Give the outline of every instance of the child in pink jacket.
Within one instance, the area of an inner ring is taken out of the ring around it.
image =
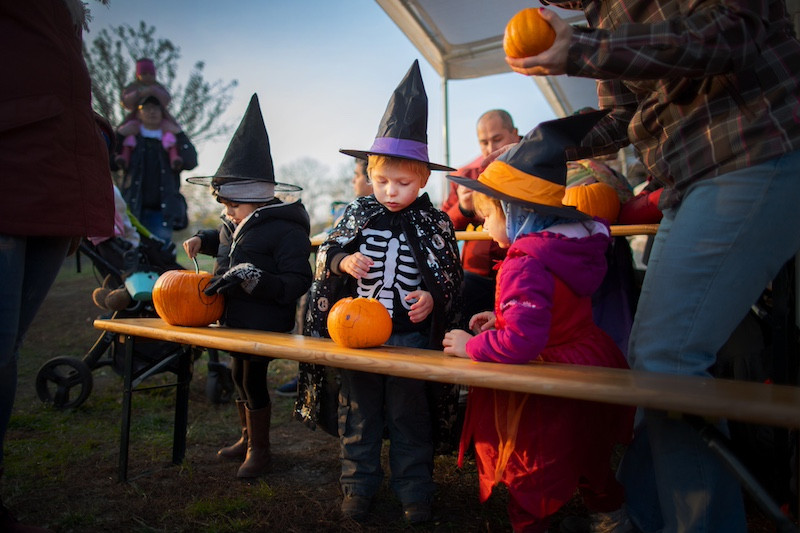
[[[600,112],[543,123],[487,167],[477,181],[448,175],[453,181],[473,189],[476,206],[485,218],[484,227],[499,245],[508,251],[498,271],[495,311],[473,315],[469,325],[475,335],[462,330],[448,331],[443,343],[445,353],[478,361],[517,364],[540,361],[621,368],[628,367],[615,342],[592,321],[591,297],[606,273],[605,251],[611,239],[608,224],[561,204],[566,182],[565,147],[576,144],[604,113]],[[580,489],[589,510],[615,513],[594,518],[625,520],[622,490],[609,463],[614,445],[630,442],[633,412],[632,408],[583,401],[474,387],[470,391],[459,459],[473,440],[480,481],[480,500],[487,501],[495,484],[506,483],[510,497],[508,512],[514,531],[545,532],[551,516]]]

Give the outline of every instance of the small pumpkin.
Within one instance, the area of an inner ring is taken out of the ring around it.
[[[575,207],[580,211],[594,217],[598,217],[612,223],[616,222],[620,209],[620,202],[616,190],[611,186],[601,182],[577,185],[566,188],[562,204]]]
[[[332,340],[338,345],[351,348],[362,348],[378,346],[384,344],[390,337],[392,330],[392,321],[389,312],[377,299],[359,297],[355,298],[349,297],[337,301],[328,313],[327,324],[328,332]]]
[[[551,47],[555,39],[555,33],[552,27],[541,16],[538,8],[527,8],[520,11],[510,19],[505,29],[503,41],[503,46],[506,56],[514,58],[521,58],[537,55]]]
[[[216,322],[222,315],[224,308],[224,298],[218,294],[208,296],[203,291],[212,279],[212,275],[208,272],[185,270],[169,270],[160,275],[153,286],[152,299],[157,314],[168,324],[178,326],[204,326]]]

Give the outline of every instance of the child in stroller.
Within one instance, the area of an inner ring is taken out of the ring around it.
[[[138,300],[149,300],[150,296],[149,290],[159,274],[167,270],[184,268],[175,261],[175,243],[165,243],[153,235],[130,214],[119,190],[115,184],[114,188],[115,208],[115,235],[110,238],[96,238],[90,237],[81,250],[92,259],[95,266],[103,277],[102,287],[95,289],[92,295],[95,305],[106,311],[121,311],[132,305],[134,296]]]
[[[94,290],[92,296],[95,305],[110,313],[104,318],[153,318],[157,316],[151,301],[151,291],[157,277],[165,271],[185,268],[177,262],[174,242],[165,243],[153,235],[128,213],[126,204],[115,185],[115,237],[103,239],[86,238],[78,246],[78,258],[82,255],[90,259],[102,282],[102,287]],[[124,350],[117,336],[105,331],[82,359],[62,355],[49,360],[39,370],[36,380],[37,394],[42,401],[58,408],[74,408],[82,404],[91,392],[93,381],[91,371],[102,366],[111,366],[119,375],[123,372]],[[157,372],[175,371],[175,360],[182,347],[174,343],[158,342],[154,343],[137,343],[134,364],[135,379],[141,380]],[[206,385],[206,394],[214,403],[224,403],[231,400],[233,385],[228,366],[219,360],[218,351],[209,349],[208,377]],[[200,357],[202,349],[194,355]]]

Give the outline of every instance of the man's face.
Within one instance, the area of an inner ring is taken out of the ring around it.
[[[138,117],[144,127],[151,130],[159,129],[163,118],[161,107],[154,103],[146,103],[138,107]]]
[[[498,116],[492,115],[481,120],[477,126],[477,134],[481,152],[484,157],[502,147],[519,141],[519,136],[516,128],[510,130],[505,127]]]

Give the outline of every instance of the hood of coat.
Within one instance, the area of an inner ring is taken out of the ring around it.
[[[579,296],[591,296],[601,284],[607,270],[606,250],[611,240],[608,226],[602,222],[594,221],[581,222],[553,226],[542,232],[529,234],[517,239],[508,250],[507,257],[526,255],[534,256],[545,265],[547,269],[560,279],[574,292]]]

